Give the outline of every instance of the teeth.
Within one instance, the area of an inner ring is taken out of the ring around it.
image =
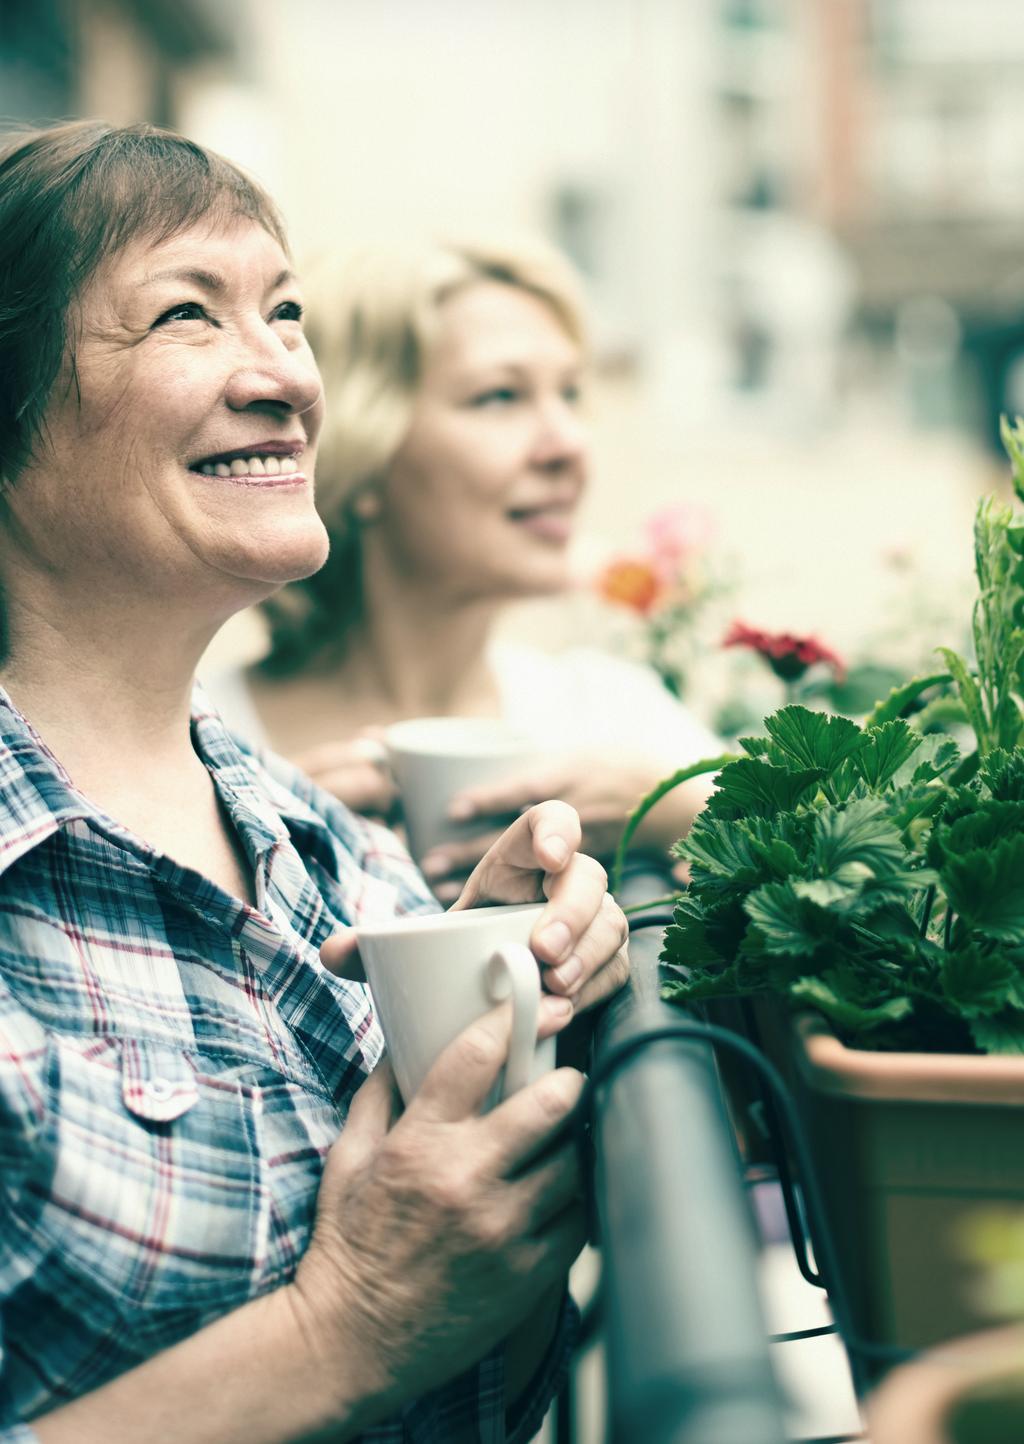
[[[266,457],[254,456],[247,458],[235,458],[231,462],[203,463],[199,469],[206,476],[232,477],[290,474],[298,473],[299,467],[298,462],[295,457],[287,456],[279,457],[271,455]]]

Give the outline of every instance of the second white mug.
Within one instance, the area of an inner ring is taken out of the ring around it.
[[[525,770],[539,755],[527,735],[498,719],[439,717],[410,719],[390,726],[383,737],[389,763],[400,793],[411,855],[419,862],[432,848],[474,835],[482,829],[479,820],[461,822],[450,818],[447,811],[453,798],[466,788],[497,781]]]

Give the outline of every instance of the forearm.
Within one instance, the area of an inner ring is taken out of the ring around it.
[[[141,1439],[174,1440],[176,1444],[328,1444],[345,1444],[381,1416],[372,1398],[361,1397],[357,1380],[342,1377],[337,1367],[328,1367],[303,1328],[290,1288],[282,1288],[246,1305],[93,1392],[31,1422],[42,1444],[137,1444]]]
[[[645,817],[637,830],[636,843],[663,851],[671,847],[673,843],[685,835],[697,814],[713,791],[712,778],[708,776],[695,778],[669,792]]]

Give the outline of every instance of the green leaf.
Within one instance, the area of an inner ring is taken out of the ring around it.
[[[841,921],[837,914],[798,894],[792,881],[764,885],[745,900],[744,908],[760,935],[765,950],[770,954],[797,957],[811,957],[826,945],[833,943],[840,930]]]
[[[961,802],[952,821],[946,822],[946,813],[929,846],[929,859],[941,868],[948,859],[990,849],[1004,838],[1013,838],[1024,832],[1024,802],[1000,802],[990,798],[982,799],[978,798],[969,809]]]
[[[973,943],[964,948],[948,953],[943,958],[940,971],[940,982],[944,994],[959,1013],[968,1019],[1000,1013],[1011,1001],[1018,973],[1004,953],[996,950],[985,951]]]
[[[811,1006],[821,1012],[844,1034],[856,1036],[877,1031],[880,1027],[897,1022],[911,1013],[912,1007],[911,999],[899,995],[869,1007],[844,995],[841,974],[831,971],[820,977],[802,977],[791,985],[789,993],[793,1000]]]
[[[951,679],[947,672],[919,676],[896,688],[882,701],[877,704],[865,720],[864,725],[865,730],[871,730],[903,716],[910,710],[924,692],[941,684],[948,683]]]
[[[852,759],[853,766],[871,790],[877,791],[893,778],[897,771],[921,746],[923,739],[900,718],[878,725],[865,734],[864,742]]]
[[[748,891],[766,881],[777,880],[806,869],[792,845],[776,826],[781,819],[766,820],[757,818],[740,821],[709,819],[705,812],[697,818],[688,835],[672,848],[673,855],[691,864],[690,896],[715,897]],[[801,842],[805,844],[807,829],[794,829],[792,823],[798,820],[793,817],[788,829],[793,837],[802,832]]]
[[[1024,1014],[1017,1012],[1008,1012],[997,1016],[972,1019],[970,1023],[971,1034],[977,1047],[984,1052],[992,1054],[1017,1055],[1024,1054]]]
[[[904,775],[909,763],[899,770],[893,780],[895,786],[907,783],[928,782],[945,775],[962,760],[958,744],[950,738],[934,734],[922,739],[922,747],[912,757],[909,778]]]
[[[987,756],[981,764],[978,775],[988,788],[993,798],[1002,801],[1024,801],[1024,748],[1009,752],[1003,749],[996,749]]]
[[[738,744],[747,756],[765,760],[777,766],[788,767],[788,757],[768,736],[758,736],[756,737],[742,737],[738,739]]]
[[[748,929],[748,918],[737,902],[727,901],[708,905],[700,902],[685,893],[675,906],[672,923],[665,929],[661,960],[685,967],[701,966],[730,962],[735,958]]]
[[[1004,838],[989,849],[974,851],[961,856],[947,855],[941,869],[942,880],[951,906],[966,925],[991,938],[1017,944],[1024,944],[1024,835]],[[1015,804],[1000,804],[1007,807]]]
[[[789,705],[765,720],[766,729],[774,742],[798,767],[820,770],[825,775],[831,774],[846,759],[858,751],[864,742],[861,730],[847,718],[812,711],[797,705]]]
[[[688,977],[671,977],[664,982],[661,995],[665,1000],[679,1003],[694,1002],[714,997],[733,996],[749,992],[750,988],[743,978],[743,965],[735,964],[716,971],[697,969]]]
[[[869,798],[848,803],[844,809],[828,808],[819,813],[815,819],[813,861],[816,875],[842,883],[861,881],[866,874],[879,878],[902,869],[906,862],[906,852],[898,830],[889,819],[885,803],[878,799]]]
[[[820,769],[788,771],[754,758],[742,758],[723,767],[716,780],[718,788],[705,805],[705,816],[726,820],[752,816],[771,817],[780,812],[791,812],[799,802],[807,798],[816,788],[823,775]]]
[[[712,963],[722,963],[725,959],[709,944],[706,927],[701,919],[688,918],[683,921],[671,924],[664,930],[662,951],[659,956],[661,961],[683,967],[702,967]]]
[[[979,747],[983,754],[988,750],[988,726],[981,695],[978,685],[963,659],[951,649],[940,647],[939,650],[943,656],[956,684],[961,701],[967,714],[968,720],[978,741]]]
[[[611,871],[610,888],[613,895],[620,889],[626,856],[632,837],[648,812],[666,795],[685,782],[711,772],[716,772],[734,758],[735,754],[726,753],[716,757],[703,759],[677,771],[655,786],[639,803],[627,820],[617,848]]]

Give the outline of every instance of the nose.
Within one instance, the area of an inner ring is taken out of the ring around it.
[[[589,432],[576,407],[564,398],[560,396],[544,403],[539,410],[539,423],[535,441],[533,457],[535,464],[547,470],[562,470],[586,465],[589,446]]]
[[[281,415],[308,415],[318,421],[322,405],[322,383],[312,352],[304,340],[285,339],[272,326],[264,325],[246,339],[246,343],[226,387],[226,402],[233,411],[265,411]]]

